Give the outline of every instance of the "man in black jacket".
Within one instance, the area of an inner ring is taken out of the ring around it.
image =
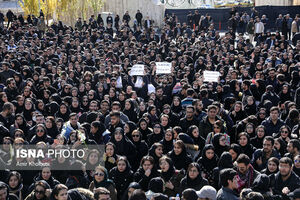
[[[142,29],[142,20],[143,16],[141,12],[139,11],[141,10],[137,10],[136,16],[135,17],[137,21],[137,25],[141,27]]]
[[[186,116],[180,120],[179,125],[181,127],[183,132],[186,133],[187,133],[188,128],[193,125],[196,125],[196,127],[199,123],[197,119],[195,118],[194,113],[195,115],[195,110],[194,106],[190,105],[186,107]]]
[[[272,176],[270,178],[274,180],[270,182],[273,184],[271,186],[272,190],[275,195],[286,195],[298,188],[300,188],[300,179],[292,170],[293,161],[290,158],[284,157],[280,159],[279,164],[279,172],[275,174],[275,176],[270,175]]]
[[[272,136],[273,133],[278,133],[280,128],[284,125],[284,123],[279,117],[279,108],[274,106],[270,110],[270,117],[263,121],[262,124],[263,125],[265,126],[266,132],[266,136]]]

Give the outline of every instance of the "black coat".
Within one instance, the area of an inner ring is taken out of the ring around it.
[[[147,177],[145,174],[145,172],[143,168],[141,166],[134,175],[134,181],[139,183],[141,187],[142,190],[147,191],[148,189],[148,185],[151,179],[159,176],[159,174],[154,166],[153,169],[152,167],[151,174]]]
[[[185,148],[184,146],[184,148],[180,154],[178,155],[175,154],[174,150],[170,151],[168,154],[168,155],[172,160],[174,164],[174,167],[178,170],[184,169],[187,170],[189,164],[193,162],[192,158],[187,152]]]
[[[198,176],[198,177],[193,180],[188,177],[188,175],[187,175],[182,179],[180,184],[181,192],[188,188],[191,188],[197,190],[195,191],[199,191],[203,186],[208,185],[209,185],[208,181],[206,179],[202,178],[201,173],[201,171]]]
[[[29,194],[32,190],[33,192],[34,186],[35,188],[34,183],[41,180],[44,180],[43,178],[42,177],[41,173],[40,173],[36,175],[33,180],[34,180],[34,181],[30,186],[28,190]],[[46,181],[49,185],[51,189],[54,189],[55,186],[60,183],[60,182],[55,179],[55,178],[51,176],[48,180],[45,180]]]
[[[127,189],[129,185],[133,180],[133,173],[128,165],[128,163],[126,169],[124,172],[120,172],[117,168],[118,167],[115,167],[110,171],[109,176],[111,180],[115,183],[115,185],[117,192],[118,200],[119,198],[120,200],[124,193]]]
[[[113,133],[110,139],[110,143],[111,141],[116,147],[115,152],[117,155],[126,156],[129,162],[133,167],[137,161],[136,156],[136,148],[134,144],[124,135],[123,129],[119,128],[117,128],[115,132],[115,133]],[[118,131],[122,131],[121,132],[123,136],[122,140],[118,142],[115,140],[114,135],[114,134]]]
[[[274,194],[282,195],[282,190],[284,187],[288,187],[291,193],[292,192],[296,189],[299,188],[300,188],[300,178],[293,172],[291,172],[291,174],[289,178],[284,182],[283,182],[281,177],[280,172],[279,172],[274,175],[276,176],[270,176],[271,179],[275,179],[274,180],[270,180],[271,184],[272,183],[271,187]]]

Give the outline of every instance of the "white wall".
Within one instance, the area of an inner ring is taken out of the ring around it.
[[[163,23],[164,16],[164,12],[165,10],[164,5],[155,5],[152,0],[106,0],[104,7],[102,9],[103,12],[113,12],[115,16],[118,13],[121,19],[121,21],[125,12],[128,10],[131,17],[131,22],[130,20],[131,25],[133,25],[133,21],[135,18],[136,11],[139,9],[143,15],[143,19],[146,19],[147,14],[148,15],[150,19],[154,20],[154,26],[158,26],[161,27]]]
[[[292,5],[292,1],[294,0],[255,0],[255,6],[263,6],[267,5],[274,6],[290,6]]]
[[[293,5],[300,5],[300,0],[293,0]]]

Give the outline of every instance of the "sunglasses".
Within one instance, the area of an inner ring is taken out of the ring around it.
[[[9,142],[5,142],[2,144],[6,144],[7,145],[12,143]]]
[[[162,128],[159,126],[154,126],[154,128]]]
[[[281,133],[288,133],[288,131],[281,131]]]
[[[35,131],[40,132],[44,132],[44,130],[42,129],[38,129]]]
[[[300,163],[300,160],[294,160],[295,163]]]
[[[45,192],[44,190],[35,190],[35,193],[42,194],[46,193]]]
[[[138,135],[132,135],[132,137],[141,137]]]
[[[100,173],[96,173],[93,175],[98,176],[104,176],[104,173],[98,172]]]

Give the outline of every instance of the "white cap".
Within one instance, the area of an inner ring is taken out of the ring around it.
[[[197,191],[197,194],[199,198],[207,198],[211,200],[216,200],[216,193],[217,195],[216,189],[211,186],[207,185],[203,187],[202,187],[200,191]]]

